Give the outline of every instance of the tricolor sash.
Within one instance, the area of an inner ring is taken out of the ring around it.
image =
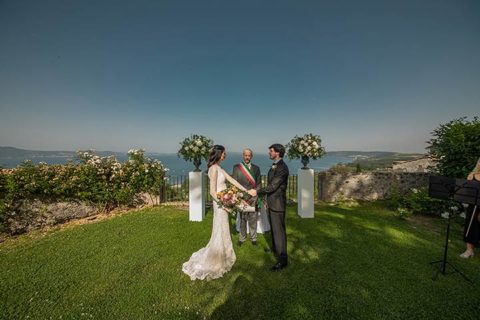
[[[255,179],[253,175],[247,165],[243,162],[239,164],[239,167],[242,172],[245,176],[254,189],[256,188],[256,184]]]
[[[238,165],[240,169],[254,189],[256,189],[257,185],[255,181],[255,179],[252,173],[248,167],[244,162],[243,162]],[[260,196],[259,198],[258,196],[257,203],[259,207],[263,207],[263,200]]]

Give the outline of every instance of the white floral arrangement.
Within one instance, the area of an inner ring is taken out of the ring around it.
[[[290,159],[298,159],[302,158],[307,157],[314,160],[321,158],[325,154],[325,150],[321,145],[321,139],[319,135],[315,135],[310,133],[311,134],[305,134],[303,137],[299,136],[295,136],[286,146],[288,150],[287,154]]]
[[[129,149],[127,153],[130,156],[143,156],[145,152],[145,150],[143,149]]]
[[[80,162],[97,170],[98,174],[103,175],[110,174],[110,181],[123,175],[127,167],[133,168],[133,176],[139,176],[143,174],[150,174],[155,176],[160,175],[164,175],[169,169],[164,166],[160,160],[147,157],[146,158],[144,149],[131,149],[127,152],[129,159],[123,165],[114,155],[104,156],[103,157],[96,155],[94,150],[81,151],[77,151],[77,157],[80,161]]]
[[[213,146],[213,140],[201,135],[194,134],[189,137],[185,138],[180,144],[180,148],[178,152],[178,156],[182,158],[186,161],[198,161],[202,159],[207,159],[209,153]]]

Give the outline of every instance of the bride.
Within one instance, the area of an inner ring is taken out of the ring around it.
[[[208,174],[210,181],[210,193],[213,199],[213,224],[211,237],[207,245],[191,255],[190,259],[182,265],[182,271],[188,275],[193,280],[211,280],[221,277],[231,269],[236,260],[236,256],[233,250],[228,218],[228,212],[218,206],[217,202],[217,192],[226,189],[226,180],[234,185],[241,190],[245,191],[247,190],[221,168],[220,163],[226,158],[225,148],[220,145],[214,145],[209,155],[208,168]]]

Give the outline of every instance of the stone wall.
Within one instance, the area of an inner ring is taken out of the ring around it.
[[[40,229],[45,227],[63,223],[73,219],[85,218],[97,214],[101,209],[85,203],[72,201],[66,202],[54,202],[48,203],[37,200],[25,200],[15,204],[16,207],[6,212],[4,226],[6,232],[12,235],[24,233],[36,229]]]
[[[405,161],[397,161],[393,162],[392,167],[393,171],[414,172],[431,172],[435,168],[436,164],[433,158],[426,157]]]
[[[421,172],[396,172],[390,171],[380,172],[353,173],[339,173],[323,172],[319,173],[319,179],[318,183],[319,189],[319,199],[325,201],[332,202],[342,200],[372,200],[383,199],[389,196],[389,195],[394,188],[402,193],[414,188],[427,187],[430,174]]]
[[[53,201],[47,202],[36,199],[34,200],[25,200],[15,203],[14,207],[9,209],[5,214],[3,226],[7,233],[13,235],[24,233],[37,229],[41,229],[70,221],[71,220],[80,219],[94,216],[102,212],[104,208],[80,201]],[[153,206],[159,204],[159,200],[158,196],[152,196],[145,193],[139,195],[135,208],[140,208]]]

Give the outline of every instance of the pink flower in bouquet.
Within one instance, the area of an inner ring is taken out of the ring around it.
[[[235,213],[241,209],[240,206],[245,197],[245,194],[241,192],[234,186],[231,186],[233,187],[221,191],[217,193],[218,200],[220,207],[233,210],[232,213]]]

